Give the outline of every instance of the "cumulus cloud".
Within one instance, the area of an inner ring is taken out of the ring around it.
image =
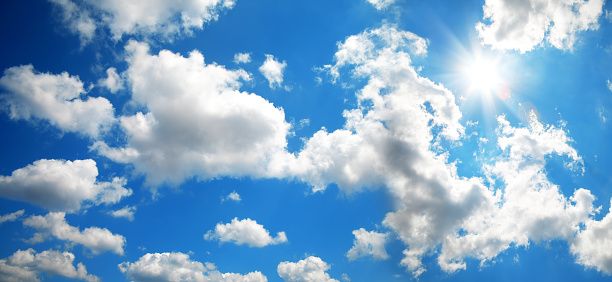
[[[396,0],[366,0],[371,4],[378,10],[382,10],[386,8],[392,4],[395,3]]]
[[[607,86],[610,91],[612,91],[612,82],[609,80],[607,80]]]
[[[240,202],[241,200],[240,195],[234,191],[233,191],[224,198],[223,197],[222,201],[230,201]]]
[[[363,228],[361,228],[352,232],[355,237],[352,248],[351,248],[346,255],[349,260],[355,260],[361,257],[371,255],[375,259],[387,259],[389,256],[386,251],[384,246],[387,241],[388,235],[387,233],[380,233],[373,231],[368,232]]]
[[[41,159],[30,165],[16,170],[9,176],[0,176],[0,196],[9,199],[28,202],[42,207],[51,211],[76,212],[82,208],[84,203],[99,205],[100,204],[111,204],[119,202],[122,198],[131,195],[132,190],[124,188],[127,180],[115,177],[111,182],[103,182],[97,181],[98,171],[95,161],[90,159],[70,161],[60,160],[51,160]]]
[[[179,253],[147,253],[135,262],[124,262],[118,265],[121,272],[125,274],[127,278],[136,282],[143,281],[177,282],[180,281],[200,281],[255,282],[264,282],[268,280],[261,272],[257,271],[251,272],[245,275],[234,273],[222,273],[217,270],[214,264],[208,262],[204,264],[191,260],[187,254]]]
[[[123,208],[118,210],[110,211],[108,214],[114,217],[119,218],[124,218],[130,221],[134,221],[134,214],[136,211],[136,207],[132,206],[127,206]]]
[[[495,48],[504,49],[515,49],[523,53],[530,50],[544,42],[548,42],[553,46],[560,49],[572,49],[577,39],[577,34],[582,31],[599,29],[598,20],[602,14],[603,0],[575,1],[535,0],[518,1],[506,0],[487,0],[483,6],[484,14],[484,19],[490,21],[490,24],[479,23],[476,27],[484,44],[488,44]]]
[[[584,229],[579,231],[574,240],[570,240],[570,251],[577,256],[578,263],[590,268],[594,268],[608,275],[612,275],[612,208],[610,208],[609,212],[601,221],[597,221],[590,219],[586,221]]]
[[[124,84],[123,80],[120,76],[116,71],[116,70],[117,69],[112,67],[107,69],[106,74],[107,72],[107,78],[101,79],[98,82],[99,85],[104,87],[108,89],[111,93],[115,93],[120,90],[124,89]]]
[[[237,64],[243,64],[251,62],[251,54],[249,53],[237,53],[234,55],[234,59],[233,62]]]
[[[161,39],[170,40],[179,35],[191,35],[194,30],[202,29],[205,24],[211,21],[217,20],[219,13],[234,6],[234,0],[191,0],[178,2],[158,1],[132,1],[110,0],[95,1],[87,0],[51,0],[62,12],[64,22],[72,32],[80,36],[82,44],[88,43],[98,30],[108,30],[115,41],[119,40],[125,35],[137,35],[149,37],[154,36]]]
[[[284,279],[284,281],[301,282],[339,282],[338,280],[330,278],[329,274],[325,272],[330,269],[329,265],[318,257],[310,256],[295,263],[286,261],[279,264],[277,268],[277,271],[280,277]]]
[[[113,107],[109,101],[102,97],[82,97],[86,92],[80,79],[65,72],[58,75],[35,71],[32,65],[24,65],[6,69],[3,76],[0,80],[0,87],[7,91],[0,98],[3,107],[8,110],[11,119],[17,120],[21,119],[26,120],[39,119],[47,121],[64,132],[77,132],[95,138],[103,131],[107,130],[115,120]]]
[[[250,80],[249,74],[242,70],[231,71],[215,64],[205,64],[203,56],[195,50],[187,58],[163,49],[158,55],[149,55],[149,47],[144,43],[130,42],[126,48],[129,67],[125,74],[131,86],[133,102],[144,107],[147,111],[120,118],[120,124],[127,137],[127,146],[120,148],[113,148],[102,142],[95,143],[92,148],[114,161],[133,164],[137,171],[146,174],[148,184],[155,185],[165,182],[177,185],[188,178],[208,179],[224,176],[243,176],[262,177],[268,175],[268,163],[278,155],[286,154],[286,139],[290,126],[285,120],[284,112],[260,96],[238,91],[242,80]]]
[[[9,214],[4,215],[0,215],[0,224],[10,221],[14,221],[16,220],[24,214],[24,210],[20,210]]]
[[[79,262],[76,267],[73,265],[75,257],[71,252],[61,252],[49,250],[38,253],[31,248],[25,251],[19,250],[5,259],[0,259],[0,280],[9,282],[12,281],[40,281],[39,277],[43,272],[50,276],[57,275],[75,279],[79,279],[91,282],[100,281],[98,277],[92,274],[88,274],[85,266]]]
[[[239,220],[235,217],[231,222],[226,224],[218,223],[215,227],[214,231],[210,230],[204,235],[204,239],[209,240],[219,240],[221,243],[230,242],[240,245],[246,244],[250,247],[263,247],[269,245],[274,245],[287,242],[287,238],[284,232],[278,232],[275,238],[271,237],[268,230],[254,220],[248,219]]]
[[[284,60],[282,63],[276,60],[273,55],[266,54],[266,59],[262,66],[260,66],[259,70],[269,82],[269,87],[273,89],[277,88],[282,86],[283,78],[283,72],[287,65]]]
[[[44,216],[32,216],[24,220],[23,225],[36,229],[39,233],[35,235],[35,238],[44,238],[52,236],[60,240],[65,240],[71,243],[81,244],[90,250],[95,255],[106,251],[110,251],[117,254],[123,255],[124,251],[123,248],[126,240],[123,236],[116,234],[112,234],[107,228],[90,227],[80,231],[78,227],[70,226],[66,221],[64,212],[52,212]]]

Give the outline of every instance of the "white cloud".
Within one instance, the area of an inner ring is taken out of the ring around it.
[[[612,91],[612,82],[609,80],[607,80],[607,86],[610,91]]]
[[[136,211],[136,207],[132,206],[127,206],[123,208],[118,210],[110,211],[108,214],[114,217],[119,218],[125,218],[130,221],[133,221],[134,219],[134,214]]]
[[[222,201],[227,201],[232,200],[230,201],[240,202],[241,200],[240,195],[234,191],[233,191],[224,198],[223,197]]]
[[[128,139],[126,148],[110,148],[105,143],[97,142],[92,148],[115,161],[123,163],[132,163],[137,171],[146,174],[148,184],[155,185],[165,182],[178,184],[188,178],[208,179],[224,176],[246,176],[259,177],[268,176],[268,162],[277,155],[288,154],[285,149],[287,143],[286,139],[290,126],[285,120],[284,112],[259,96],[238,91],[240,81],[251,79],[244,70],[231,71],[215,64],[205,64],[203,56],[195,50],[186,58],[166,50],[161,51],[158,55],[150,55],[148,45],[131,41],[126,48],[129,67],[125,74],[131,86],[133,102],[146,108],[149,112],[120,117],[120,123]]]
[[[382,10],[386,8],[392,4],[395,3],[396,0],[366,0],[371,4],[378,10]]]
[[[10,221],[14,221],[16,220],[24,214],[24,210],[20,210],[9,214],[4,215],[0,215],[0,224]]]
[[[597,221],[590,219],[585,222],[585,226],[583,230],[579,231],[574,240],[570,240],[570,251],[577,256],[578,263],[590,267],[594,268],[608,275],[612,275],[612,206],[608,213],[601,221]]]
[[[171,40],[180,34],[191,35],[194,30],[202,29],[205,23],[217,20],[219,12],[234,7],[234,0],[192,0],[176,2],[162,1],[149,1],[139,0],[135,1],[107,0],[96,1],[88,0],[52,0],[63,11],[63,19],[71,31],[79,35],[83,44],[88,43],[98,30],[104,30],[108,29],[114,40],[119,40],[125,35],[134,35]]]
[[[62,13],[62,19],[72,33],[79,35],[82,47],[91,41],[95,35],[97,27],[96,21],[91,17],[90,13],[70,0],[49,0],[59,7]]]
[[[103,131],[107,130],[115,120],[113,107],[109,101],[102,97],[88,97],[84,100],[80,98],[86,92],[80,79],[65,72],[58,75],[47,73],[40,73],[34,70],[33,65],[25,65],[6,69],[3,76],[0,80],[0,86],[7,91],[1,98],[2,106],[8,108],[11,119],[22,119],[26,120],[37,119],[47,120],[51,124],[57,127],[64,132],[77,132],[95,138]]]
[[[251,54],[249,53],[237,53],[234,55],[234,59],[233,62],[237,64],[245,64],[251,62]]]
[[[286,261],[279,264],[277,268],[277,271],[280,277],[284,279],[284,281],[301,282],[339,282],[338,280],[330,278],[329,274],[325,272],[330,269],[329,265],[318,257],[310,256],[295,263]]]
[[[106,251],[110,251],[122,255],[124,252],[123,247],[126,241],[124,237],[120,235],[111,233],[108,229],[104,228],[92,227],[86,228],[81,232],[78,227],[70,226],[65,219],[65,213],[61,212],[52,212],[44,216],[32,216],[24,220],[23,224],[37,230],[40,235],[35,235],[44,237],[53,236],[58,239],[80,244],[88,248],[94,254],[99,254]]]
[[[222,273],[217,270],[214,264],[208,262],[204,264],[191,260],[187,254],[179,253],[148,253],[143,256],[137,261],[133,263],[127,261],[118,265],[121,272],[125,273],[127,278],[136,282],[143,281],[177,282],[180,281],[205,281],[250,282],[264,282],[268,280],[261,272],[257,271],[251,272],[245,275],[234,273]]]
[[[101,280],[97,276],[87,273],[86,267],[82,263],[78,263],[76,269],[73,263],[75,258],[74,254],[67,252],[61,252],[49,250],[38,253],[31,248],[24,251],[19,250],[5,259],[0,259],[0,280],[9,282],[12,281],[40,281],[39,277],[42,272],[52,275],[57,275],[75,279],[79,279],[92,282]]]
[[[215,227],[214,231],[210,230],[204,235],[204,239],[209,240],[219,240],[221,243],[230,242],[240,245],[246,244],[250,247],[263,247],[269,245],[274,245],[287,242],[287,238],[284,232],[278,232],[276,237],[272,238],[267,230],[261,225],[254,220],[248,219],[239,220],[235,217],[231,222],[226,224],[218,223]]]
[[[488,44],[495,48],[504,49],[514,49],[524,53],[531,50],[545,41],[560,49],[571,49],[576,41],[578,32],[598,29],[598,20],[602,14],[603,0],[577,1],[533,0],[520,1],[504,0],[487,0],[483,7],[485,20],[490,20],[490,24],[479,23],[476,27],[484,44]]]
[[[363,228],[361,228],[352,232],[355,237],[352,248],[351,248],[346,255],[349,260],[355,260],[361,257],[371,255],[375,259],[381,259],[383,260],[389,257],[385,249],[385,244],[387,241],[388,233],[380,233],[373,231],[368,232]]]
[[[123,80],[120,76],[116,71],[116,68],[112,67],[107,69],[106,74],[107,72],[107,78],[101,79],[98,82],[99,85],[107,88],[111,93],[115,93],[120,90],[124,89],[124,84]]]
[[[282,63],[276,60],[273,55],[266,54],[266,61],[260,66],[259,70],[269,82],[269,87],[273,89],[277,88],[282,86],[283,78],[283,72],[287,65],[284,60]]]
[[[96,162],[90,159],[70,161],[41,159],[30,165],[16,170],[9,176],[0,176],[0,196],[9,199],[28,202],[52,211],[76,212],[80,210],[85,202],[89,204],[111,204],[119,202],[122,198],[131,195],[132,190],[124,188],[127,180],[115,177],[111,182],[100,182],[96,180],[98,173]]]

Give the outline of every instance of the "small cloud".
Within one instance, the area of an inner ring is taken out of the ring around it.
[[[134,219],[134,214],[136,211],[136,207],[132,206],[127,206],[123,208],[118,210],[108,212],[108,214],[116,218],[121,218],[121,217],[125,218],[130,221],[133,221]]]
[[[232,201],[239,202],[241,201],[241,197],[240,196],[237,192],[234,191],[232,192],[224,198],[222,198],[221,202],[223,203],[225,201]]]
[[[0,215],[0,224],[10,221],[14,221],[16,220],[24,214],[24,210],[20,210],[9,214],[4,215]]]
[[[120,90],[124,89],[124,84],[123,79],[117,72],[115,68],[112,67],[107,69],[106,74],[107,72],[107,78],[101,79],[98,81],[98,85],[106,88],[113,94]]]
[[[346,273],[342,273],[341,278],[344,282],[345,281],[350,282],[351,280]]]
[[[386,8],[395,2],[395,0],[367,0],[367,2],[368,2],[374,6],[377,10],[382,10]]]
[[[269,233],[269,231],[255,221],[248,218],[239,221],[236,217],[229,223],[224,224],[219,222],[213,230],[208,231],[204,236],[204,240],[218,240],[222,243],[227,242],[232,242],[238,245],[246,244],[250,247],[263,247],[269,245],[274,245],[288,242],[285,232],[278,232],[276,237],[272,238]]]
[[[236,64],[245,64],[251,62],[251,54],[249,53],[237,53],[234,55],[234,59],[233,62]]]
[[[273,55],[266,54],[266,60],[263,65],[259,69],[260,71],[269,82],[269,88],[276,89],[277,87],[281,87],[283,80],[283,71],[287,65],[284,60],[282,63],[276,60]]]
[[[612,91],[612,82],[609,80],[607,80],[607,86],[610,91]]]

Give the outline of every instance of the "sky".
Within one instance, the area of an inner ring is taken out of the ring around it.
[[[489,0],[483,1],[323,0],[186,0],[182,1],[100,0],[11,0],[0,3],[0,70],[0,281],[594,281],[609,281],[612,269],[612,5],[602,0]]]

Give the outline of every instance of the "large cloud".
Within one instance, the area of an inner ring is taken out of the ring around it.
[[[284,279],[284,281],[299,282],[338,282],[338,280],[330,278],[329,274],[325,272],[331,268],[328,264],[318,257],[310,256],[295,263],[286,261],[279,264],[277,268],[277,271],[280,277]]]
[[[88,248],[94,254],[99,254],[106,251],[110,251],[122,255],[124,252],[123,247],[126,241],[124,237],[120,235],[111,233],[107,228],[89,227],[80,232],[79,227],[70,226],[66,221],[64,212],[52,212],[44,216],[32,216],[24,220],[24,225],[34,228],[39,232],[34,236],[34,240],[44,239],[45,237],[52,236],[58,239],[68,241],[72,243],[80,244]]]
[[[123,197],[131,195],[132,190],[124,188],[127,180],[120,178],[114,178],[112,182],[100,182],[96,180],[98,173],[96,162],[90,159],[70,161],[58,160],[48,160],[44,159],[36,161],[32,164],[16,170],[9,176],[0,176],[0,196],[10,199],[28,202],[52,211],[75,212],[79,211],[84,203],[93,204],[111,204],[119,202]]]
[[[455,164],[450,162],[445,148],[466,140],[460,120],[461,114],[450,91],[418,75],[411,63],[410,55],[426,55],[426,40],[390,26],[383,27],[346,38],[335,55],[336,63],[325,67],[337,82],[347,70],[355,78],[364,78],[366,85],[357,91],[358,108],[344,112],[346,120],[344,128],[331,132],[321,130],[306,142],[304,148],[295,158],[291,156],[281,162],[274,163],[279,175],[292,175],[312,185],[314,191],[323,190],[331,182],[347,193],[358,191],[365,187],[373,189],[383,187],[389,191],[395,201],[395,210],[386,215],[382,224],[395,233],[407,246],[401,263],[417,277],[426,270],[421,257],[439,250],[438,261],[443,270],[450,272],[465,268],[464,257],[475,257],[486,262],[511,246],[526,246],[531,242],[561,239],[574,243],[580,263],[606,270],[607,253],[599,257],[588,251],[589,245],[584,243],[595,230],[605,229],[606,223],[590,223],[591,228],[581,232],[582,240],[574,240],[574,235],[596,210],[592,204],[594,198],[588,190],[578,189],[569,197],[564,196],[558,186],[547,180],[545,166],[550,155],[558,155],[566,158],[567,169],[576,173],[583,173],[582,159],[571,145],[572,141],[562,127],[546,126],[540,123],[534,113],[530,113],[528,127],[513,127],[504,117],[500,117],[497,142],[501,155],[483,168],[489,183],[499,180],[500,190],[485,186],[485,180],[475,177],[469,178],[458,176]],[[357,233],[354,249],[348,255],[355,258],[375,250],[364,230]],[[577,250],[582,247],[586,250],[582,254]]]
[[[214,231],[212,230],[208,231],[203,237],[207,240],[219,240],[221,243],[226,242],[232,242],[238,245],[246,244],[250,247],[263,247],[269,245],[274,245],[287,242],[287,238],[284,232],[278,232],[276,237],[272,238],[267,230],[262,225],[257,223],[255,220],[248,219],[239,220],[235,218],[229,223],[224,224],[220,223],[216,225]]]
[[[490,20],[490,24],[478,23],[477,29],[484,43],[500,49],[514,49],[524,52],[529,51],[545,41],[560,49],[571,49],[576,41],[576,35],[581,31],[598,28],[598,20],[602,14],[604,0],[574,1],[540,0],[526,0],[522,1],[504,0],[487,0],[483,6],[484,18]]]
[[[64,21],[67,25],[70,31],[80,36],[82,44],[88,43],[98,31],[108,29],[114,40],[119,40],[124,35],[132,35],[155,36],[163,39],[170,40],[176,36],[182,34],[190,35],[194,29],[202,29],[205,23],[216,20],[220,11],[233,8],[234,0],[204,0],[170,1],[158,0],[154,1],[140,0],[131,0],[127,1],[121,0],[50,0],[61,9]]]
[[[570,251],[576,255],[579,263],[588,267],[596,268],[596,269],[609,275],[612,275],[612,206],[608,213],[601,221],[597,221],[590,219],[585,222],[585,227],[583,230],[579,231],[574,240],[571,240]]]
[[[137,262],[126,262],[119,264],[119,269],[130,279],[137,282],[142,281],[176,282],[181,281],[199,281],[255,282],[264,282],[268,280],[261,272],[257,271],[251,272],[245,275],[234,273],[222,273],[217,270],[214,264],[208,262],[204,264],[191,260],[187,254],[179,253],[149,253],[142,256]]]
[[[232,71],[215,64],[205,64],[203,56],[195,50],[187,58],[166,50],[151,56],[147,44],[132,42],[127,46],[129,68],[126,73],[131,86],[133,102],[146,108],[147,112],[139,112],[135,115],[121,117],[121,126],[129,138],[125,148],[110,148],[101,141],[93,145],[100,153],[118,162],[133,163],[137,170],[147,175],[148,184],[158,184],[165,181],[176,184],[195,176],[201,179],[207,179],[225,176],[266,176],[270,160],[279,154],[285,154],[286,139],[290,126],[285,120],[284,112],[259,96],[239,91],[240,81],[249,79],[249,75],[243,70]]]
[[[3,76],[0,80],[0,86],[7,92],[0,98],[3,108],[7,108],[12,119],[22,119],[26,120],[39,119],[47,121],[64,132],[77,132],[95,138],[115,121],[113,107],[109,101],[102,97],[82,97],[86,92],[80,79],[65,72],[58,75],[47,73],[40,73],[34,70],[33,65],[25,65],[6,69]]]
[[[40,281],[39,277],[42,272],[52,275],[58,275],[70,278],[85,280],[90,282],[99,281],[101,280],[95,275],[88,274],[86,268],[82,263],[78,263],[76,269],[73,264],[75,257],[72,253],[49,250],[38,253],[31,248],[24,251],[19,250],[5,259],[0,259],[0,280],[9,282],[14,281]]]

